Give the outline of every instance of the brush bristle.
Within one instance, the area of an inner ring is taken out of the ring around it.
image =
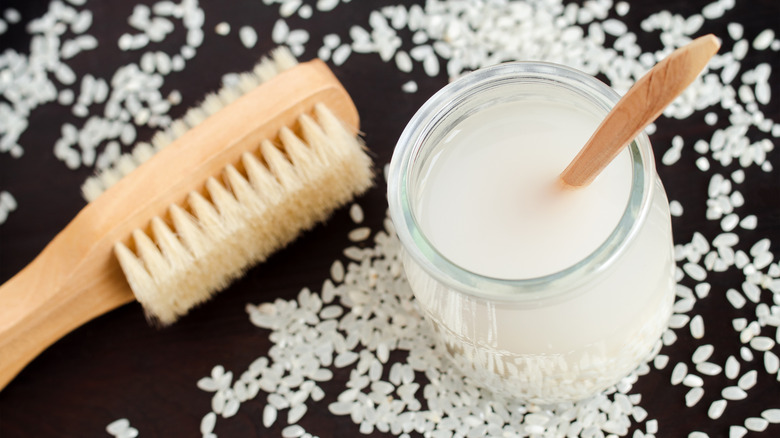
[[[267,140],[260,143],[257,153],[243,153],[240,171],[231,165],[225,168],[219,179],[209,179],[206,184],[205,197],[197,192],[190,192],[184,208],[174,205],[170,207],[168,221],[156,217],[151,222],[151,236],[140,230],[133,232],[132,250],[120,242],[115,247],[116,255],[138,300],[144,307],[150,319],[163,325],[169,324],[228,285],[253,265],[263,261],[274,252],[290,243],[302,232],[325,220],[332,212],[369,188],[372,183],[371,161],[360,141],[322,104],[317,104],[313,116],[302,115],[299,119],[300,138],[290,129],[284,128],[278,133],[280,147]]]
[[[173,122],[167,129],[159,131],[152,137],[151,144],[158,151],[171,143],[204,120],[255,87],[271,79],[280,73],[297,65],[297,61],[287,47],[280,47],[271,52],[271,57],[263,57],[251,72],[241,74],[238,85],[226,85],[215,93],[207,95],[200,105],[189,109],[183,117]],[[92,201],[117,182],[125,175],[148,159],[149,155],[148,144],[143,144],[135,147],[132,151],[122,155],[113,166],[100,171],[94,176],[87,179],[81,187],[82,195],[88,202]],[[135,150],[140,147],[144,148],[143,152]]]

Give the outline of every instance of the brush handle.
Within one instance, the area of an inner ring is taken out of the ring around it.
[[[163,149],[84,208],[26,268],[0,287],[0,390],[42,351],[69,332],[93,318],[131,301],[134,297],[113,252],[115,242],[128,244],[133,230],[146,228],[153,216],[164,218],[171,204],[182,205],[191,191],[203,192],[208,177],[218,176],[227,165],[238,163],[243,152],[254,152],[263,139],[275,139],[282,126],[294,127],[301,114],[310,113],[316,103],[325,102],[334,114],[357,134],[359,123],[357,111],[346,91],[322,61],[316,60],[301,64],[272,78],[208,118]]]
[[[0,388],[4,387],[19,372],[42,351],[68,333],[88,321],[133,300],[134,296],[127,285],[120,267],[111,252],[112,243],[95,235],[90,229],[91,220],[99,211],[87,205],[64,230],[60,232],[30,264],[0,287]]]
[[[698,38],[689,44],[676,50],[655,66],[637,82],[618,102],[603,121],[589,140],[559,177],[565,186],[572,187],[586,186],[615,158],[625,145],[632,141],[643,129],[657,118],[669,104],[693,82],[719,48],[720,44],[716,37],[710,34]]]

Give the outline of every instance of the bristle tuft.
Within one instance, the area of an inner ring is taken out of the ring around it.
[[[138,230],[133,234],[138,256],[124,246],[115,251],[137,297],[153,320],[168,325],[194,306],[207,300],[256,263],[264,261],[273,253],[291,242],[304,231],[325,220],[335,209],[345,205],[372,185],[371,161],[359,140],[324,106],[317,106],[315,117],[302,116],[299,121],[303,139],[287,128],[279,130],[280,147],[267,140],[262,141],[256,154],[245,152],[241,160],[242,173],[233,166],[227,166],[219,179],[211,178],[206,182],[204,194],[193,192],[188,196],[186,209],[173,204],[169,210],[171,229],[159,218],[154,219],[151,226],[156,244],[144,233]]]
[[[214,114],[224,107],[223,103],[219,97],[216,93],[211,93],[206,96],[201,106],[205,112],[209,115]]]
[[[137,300],[143,304],[145,309],[151,309],[151,302],[155,295],[156,286],[154,281],[143,264],[130,249],[121,243],[116,243],[114,247],[114,253],[135,295]],[[151,316],[151,310],[146,310],[147,316],[151,320],[160,320],[164,319],[172,321],[176,319],[166,314],[168,306],[157,306],[157,311],[154,317]],[[148,307],[145,303],[150,303]]]
[[[279,72],[282,72],[289,69],[294,67],[299,63],[288,47],[284,46],[280,46],[272,51],[272,57],[274,65],[276,66]]]
[[[168,130],[164,131],[159,131],[154,134],[151,140],[151,143],[155,150],[160,151],[174,141],[176,137]]]
[[[181,119],[177,119],[176,121],[172,122],[170,126],[167,130],[172,140],[170,141],[177,139],[186,133],[190,128],[185,121]]]
[[[244,94],[240,91],[232,87],[223,87],[218,93],[219,100],[222,102],[223,106],[226,106],[233,102],[242,96]]]
[[[103,188],[107,188],[112,186],[122,178],[117,169],[112,168],[106,169],[98,175],[98,178]]]
[[[237,86],[240,91],[245,94],[249,92],[255,88],[260,84],[260,80],[252,73],[244,73],[240,75],[238,84]]]
[[[242,156],[242,163],[246,171],[249,181],[256,192],[262,195],[269,205],[277,204],[284,195],[284,190],[277,179],[272,175],[270,171],[265,165],[261,163],[255,155],[245,152]]]
[[[130,173],[137,167],[137,163],[131,154],[127,154],[120,156],[115,166],[115,167],[119,174],[123,177]]]
[[[82,195],[88,202],[90,202],[97,198],[104,190],[104,188],[100,181],[98,177],[89,177],[81,187]]]
[[[300,188],[301,183],[292,164],[277,147],[267,140],[263,140],[260,147],[261,154],[271,172],[276,178],[286,192],[291,192]]]
[[[193,107],[187,111],[183,119],[191,129],[199,124],[209,116],[208,112],[201,107]]]
[[[157,280],[163,277],[170,272],[170,267],[152,239],[143,232],[136,229],[132,234],[137,253],[140,260],[142,260],[147,270],[153,279]]]
[[[137,144],[133,149],[132,154],[133,158],[138,165],[142,164],[147,161],[155,155],[155,151],[151,144],[143,142]]]

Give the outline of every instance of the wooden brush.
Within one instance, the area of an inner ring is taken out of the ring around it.
[[[263,62],[253,75],[243,77],[239,91],[228,90],[207,98],[202,106],[162,137],[178,137],[170,143],[158,139],[156,147],[142,145],[119,169],[110,170],[86,185],[86,192],[95,198],[60,232],[28,266],[0,287],[0,388],[4,387],[29,361],[58,339],[89,320],[135,299],[142,304],[150,321],[166,326],[244,273],[247,268],[262,261],[372,185],[371,161],[357,136],[359,119],[351,98],[325,64],[318,60],[297,64],[287,51],[276,51],[273,60]],[[257,82],[263,82],[238,98],[239,94]]]

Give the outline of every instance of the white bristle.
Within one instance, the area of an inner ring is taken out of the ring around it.
[[[223,87],[217,94],[217,95],[224,106],[228,105],[243,95],[240,91],[235,89],[232,87]]]
[[[171,138],[174,139],[178,138],[189,130],[189,127],[184,120],[179,119],[172,122],[166,131]]]
[[[307,115],[301,115],[300,122],[301,130],[306,141],[317,155],[320,161],[327,164],[329,155],[327,149],[327,136],[320,125]]]
[[[252,186],[258,193],[262,193],[264,198],[267,199],[268,204],[271,205],[278,203],[283,196],[283,189],[274,176],[253,154],[245,153],[242,157],[242,163],[247,173],[248,179]]]
[[[151,140],[151,143],[154,149],[158,151],[166,147],[175,140],[175,138],[170,131],[166,130],[167,131],[159,131],[155,133]]]
[[[99,180],[104,190],[112,186],[122,178],[121,174],[117,170],[112,168],[113,169],[107,169],[102,172],[98,175]]]
[[[204,99],[200,106],[206,114],[211,115],[219,111],[224,106],[218,95],[214,93],[209,93]]]
[[[188,265],[192,263],[192,256],[184,247],[176,236],[164,222],[160,218],[156,217],[152,221],[152,231],[156,241],[165,257],[171,266],[179,267]]]
[[[283,46],[276,49],[272,52],[272,56],[273,60],[276,65],[279,72],[287,70],[297,65],[297,59],[295,58],[287,47]]]
[[[159,151],[174,141],[186,132],[213,114],[264,82],[268,81],[283,71],[293,67],[299,63],[287,47],[279,47],[272,52],[270,57],[264,57],[254,68],[252,72],[241,74],[236,85],[224,87],[215,93],[208,94],[200,105],[189,110],[183,118],[171,122],[169,128],[155,133],[150,142],[154,149],[145,147],[138,152],[134,149],[132,153],[128,153],[116,160],[113,167],[100,171],[96,176],[88,178],[82,186],[82,194],[87,201],[92,201],[118,181],[123,176],[151,157],[155,149]]]
[[[292,164],[286,158],[279,149],[268,140],[264,140],[260,146],[260,151],[269,169],[279,181],[285,191],[291,191],[299,189],[303,183],[298,178]]]
[[[135,245],[136,252],[141,260],[143,260],[145,266],[150,275],[156,282],[160,282],[170,272],[171,268],[166,259],[161,253],[155,243],[145,233],[140,230],[136,229],[132,234]]]
[[[265,82],[276,76],[279,72],[276,66],[272,61],[267,58],[263,58],[260,63],[259,63],[254,67],[253,72],[261,81]]]
[[[248,221],[247,233],[252,236],[264,235],[264,248],[269,252],[277,250],[281,245],[276,237],[262,231],[270,228],[268,214],[269,206],[268,202],[273,198],[279,199],[281,195],[281,190],[256,191],[250,182],[232,166],[227,166],[223,174],[229,188],[242,209],[242,213],[251,218],[262,218],[262,220],[256,220]],[[258,247],[252,246],[249,252],[251,259],[255,262],[262,262],[267,255],[261,251],[254,249]],[[247,244],[252,243],[246,240]],[[263,196],[258,194],[263,192]]]
[[[149,274],[141,262],[131,250],[121,243],[116,243],[114,247],[115,254],[125,274],[132,289],[135,291],[136,297],[139,301],[143,300],[148,302],[151,297],[147,297],[143,295],[146,291],[151,291],[155,289],[154,281]]]
[[[250,73],[244,73],[239,76],[239,82],[237,86],[243,93],[247,93],[256,87],[260,84],[260,80],[254,74]]]
[[[176,205],[172,205],[169,211],[172,220],[177,233],[191,253],[196,257],[204,257],[207,253],[207,238],[200,227],[192,216],[180,207]]]
[[[133,157],[137,164],[142,164],[153,156],[155,152],[154,148],[148,143],[142,142],[136,145],[133,149],[132,153]]]
[[[315,179],[322,169],[322,164],[314,152],[299,138],[287,127],[283,127],[280,131],[279,137],[284,147],[285,152],[301,177],[309,179]]]
[[[125,176],[134,170],[137,166],[136,162],[131,155],[126,154],[120,157],[115,165],[115,169],[119,172],[120,175]]]
[[[169,228],[161,218],[152,219],[152,238],[139,229],[133,233],[135,252],[120,243],[116,247],[116,252],[130,284],[151,319],[163,324],[169,324],[239,276],[250,266],[267,258],[270,254],[292,241],[302,231],[325,219],[335,208],[346,203],[371,185],[370,159],[366,156],[360,143],[324,105],[318,104],[315,110],[316,121],[310,116],[299,117],[303,139],[286,127],[279,131],[280,147],[265,139],[259,146],[259,157],[247,152],[241,158],[244,175],[232,166],[227,166],[221,176],[225,184],[212,177],[204,183],[207,197],[198,192],[190,192],[186,202],[186,209],[172,204],[169,214],[173,226]]]
[[[209,114],[203,108],[199,107],[194,107],[189,109],[185,115],[184,114],[183,120],[191,127],[197,126],[199,124],[209,116]]]
[[[104,190],[103,186],[98,178],[88,178],[82,186],[81,190],[83,198],[90,202],[98,197]]]

